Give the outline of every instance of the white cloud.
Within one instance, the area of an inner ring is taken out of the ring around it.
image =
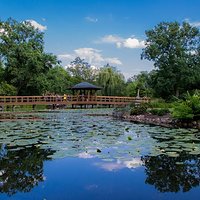
[[[80,158],[86,159],[91,158],[93,158],[93,156],[85,152],[81,152],[83,153],[79,153],[78,156]]]
[[[128,168],[130,169],[131,168],[136,168],[142,166],[143,163],[140,158],[133,158],[132,160],[128,161],[124,161],[124,165]]]
[[[200,27],[200,21],[191,22],[190,20],[186,18],[184,21],[189,23],[191,26]]]
[[[111,171],[109,172],[113,171],[117,171],[124,168],[124,165],[120,163],[117,163],[112,162],[108,163],[95,163],[96,166],[98,166],[103,169],[107,171]]]
[[[28,22],[35,28],[41,30],[39,31],[43,31],[47,30],[47,26],[44,26],[40,24],[34,20],[25,20]]]
[[[143,163],[140,158],[134,158],[131,160],[125,161],[117,160],[116,162],[102,163],[104,162],[95,163],[95,165],[100,167],[101,168],[107,171],[117,171],[124,168],[134,169],[142,166]]]
[[[122,65],[122,63],[118,58],[114,57],[115,58],[106,58],[104,59],[107,63],[119,65]]]
[[[81,48],[74,50],[76,54],[77,55],[82,58],[87,60],[90,63],[99,63],[104,61],[104,60],[101,54],[101,51],[96,49],[90,48]]]
[[[101,40],[96,42],[99,43],[107,43],[114,44],[119,48],[141,48],[145,47],[145,43],[144,40],[140,40],[136,38],[132,37],[127,38],[123,38],[115,35],[108,35],[104,36],[104,37],[100,39]]]
[[[1,28],[0,30],[0,34],[5,34],[5,29]]]
[[[113,35],[106,35],[108,36],[104,36],[100,41],[100,42],[105,43],[114,43],[123,42],[123,39],[117,36]]]
[[[68,61],[75,59],[77,57],[79,57],[86,60],[87,62],[93,66],[98,67],[100,67],[108,63],[110,64],[117,65],[122,65],[122,62],[118,59],[120,58],[112,57],[105,57],[102,55],[102,51],[97,49],[91,48],[81,48],[74,50],[74,53],[70,54],[62,54],[58,55],[58,58],[65,62]]]
[[[138,39],[134,38],[129,38],[127,39],[123,42],[123,46],[127,48],[141,48],[145,47],[145,42],[143,41],[139,41]]]
[[[0,31],[0,35],[8,36],[8,32],[3,28],[1,28]]]
[[[191,25],[196,27],[200,27],[200,21],[195,21],[197,22],[190,22]]]
[[[85,16],[85,20],[92,23],[97,23],[98,21],[98,19],[96,18],[91,17],[87,16],[86,18]]]
[[[67,60],[70,59],[68,60],[73,59],[76,57],[74,55],[68,54],[62,54],[58,55],[58,58],[62,60]]]

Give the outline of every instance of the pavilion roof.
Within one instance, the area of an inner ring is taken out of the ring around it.
[[[101,90],[102,88],[103,87],[96,86],[87,82],[82,82],[78,84],[77,84],[70,88],[70,89],[75,90],[81,90],[79,89],[88,90],[92,90],[90,89],[95,90]]]

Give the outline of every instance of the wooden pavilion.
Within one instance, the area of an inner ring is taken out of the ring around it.
[[[78,84],[77,84],[70,88],[69,88],[72,92],[72,94],[77,96],[79,101],[86,101],[90,99],[90,97],[95,96],[97,91],[102,89],[102,87],[97,86],[87,82],[82,82]],[[83,104],[81,104],[80,103],[81,109]],[[84,104],[84,105],[86,109],[86,104]],[[74,107],[74,105],[71,106]],[[92,106],[93,108],[93,105]]]

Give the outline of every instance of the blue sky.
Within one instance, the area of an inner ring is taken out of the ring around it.
[[[44,31],[45,47],[46,52],[55,53],[65,66],[76,57],[79,56],[87,61],[92,65],[99,67],[109,63],[121,71],[126,77],[130,77],[144,70],[150,71],[153,67],[153,63],[139,59],[144,46],[145,34],[145,30],[151,29],[161,21],[176,21],[180,22],[187,21],[195,26],[200,27],[200,0],[0,0],[0,19],[5,20],[10,17],[19,21],[30,20],[33,25]]]

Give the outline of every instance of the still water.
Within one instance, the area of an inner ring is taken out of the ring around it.
[[[6,120],[1,118],[0,127],[0,199],[6,199],[23,200],[27,199],[46,200],[114,200],[154,200],[158,199],[171,200],[173,199],[182,200],[190,199],[195,200],[199,199],[200,193],[200,134],[197,130],[175,129],[170,129],[115,120],[110,117],[112,110],[102,109],[86,110],[64,110],[48,112],[43,112],[12,115]]]

